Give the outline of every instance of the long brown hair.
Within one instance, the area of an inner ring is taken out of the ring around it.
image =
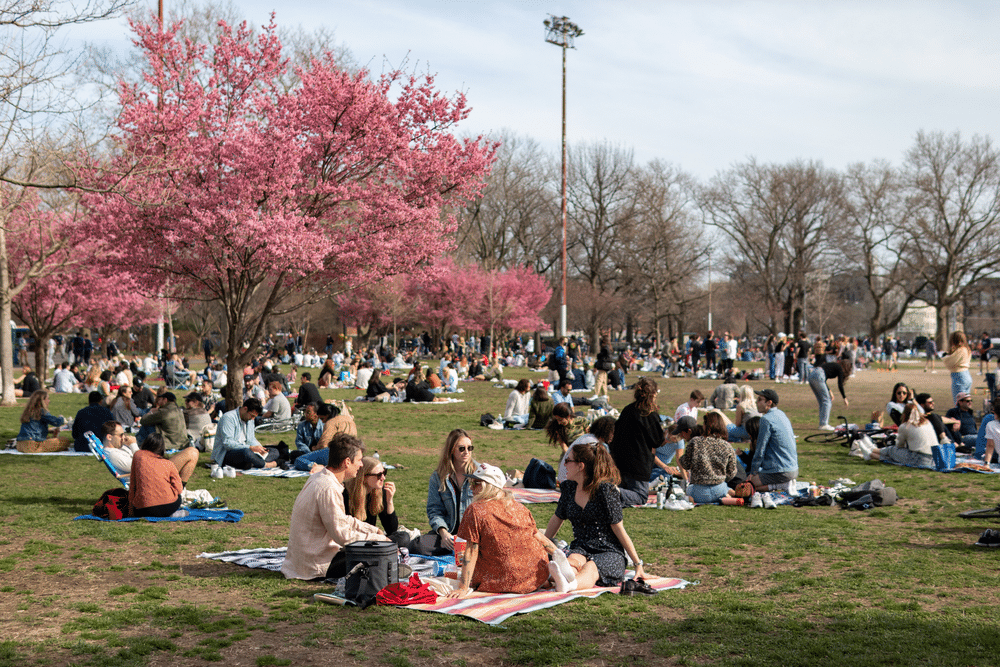
[[[376,466],[381,465],[381,461],[372,457],[362,457],[362,467],[354,478],[348,481],[345,485],[350,503],[350,513],[356,518],[362,521],[366,519],[368,514],[377,515],[383,511],[383,495],[382,490],[377,488],[369,492],[365,484],[366,478]]]
[[[471,437],[464,429],[456,428],[449,433],[443,446],[440,452],[438,465],[436,470],[439,477],[439,491],[445,491],[448,478],[455,472],[453,461],[453,454],[456,443],[463,437],[469,438],[471,443]],[[467,475],[475,470],[476,464],[471,456],[470,461],[463,473]]]
[[[950,346],[949,353],[952,353],[961,347],[969,348],[969,346],[964,331],[956,331],[951,334],[949,341]]]
[[[568,446],[571,443],[567,441],[567,436],[568,424],[564,424],[560,423],[558,418],[568,419],[572,420],[574,414],[572,409],[567,402],[554,405],[552,414],[545,428],[550,444],[555,445],[562,443]]]
[[[45,409],[41,402],[50,394],[46,389],[40,389],[33,392],[19,420],[22,424],[34,421],[39,420],[44,413]]]
[[[584,472],[583,490],[588,493],[593,493],[602,483],[607,482],[616,485],[621,481],[619,472],[608,450],[602,444],[577,444],[572,447],[570,451],[573,455],[574,460],[583,466]]]
[[[658,392],[658,386],[656,382],[646,377],[639,378],[634,387],[634,402],[637,409],[641,415],[645,416],[659,411],[656,402],[656,396]]]
[[[727,430],[721,415],[716,412],[708,412],[703,419],[704,431],[706,436],[720,438],[724,440],[727,438]]]

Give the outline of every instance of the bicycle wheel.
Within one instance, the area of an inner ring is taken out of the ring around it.
[[[845,433],[822,431],[822,432],[810,434],[804,438],[805,442],[824,444],[830,444],[840,442],[846,442],[848,438],[847,434]]]
[[[995,506],[997,507],[969,510],[959,513],[959,517],[969,519],[992,518],[1000,518],[1000,506]]]
[[[267,422],[255,427],[255,432],[258,433],[272,434],[283,433],[289,431],[294,430],[294,424],[286,420],[281,421]]]

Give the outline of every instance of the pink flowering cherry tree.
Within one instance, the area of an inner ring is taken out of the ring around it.
[[[444,96],[435,89],[432,77],[415,77],[395,71],[375,77],[364,71],[353,74],[338,68],[332,55],[317,59],[296,70],[295,85],[286,89],[280,78],[289,69],[273,21],[255,34],[244,24],[234,29],[220,21],[214,47],[178,39],[176,25],[160,31],[155,25],[134,23],[135,39],[147,62],[142,84],[120,84],[121,109],[115,134],[117,159],[101,168],[107,179],[117,179],[113,195],[87,197],[95,223],[119,247],[129,248],[151,282],[169,281],[172,299],[214,301],[225,312],[229,369],[241,368],[251,359],[270,319],[360,284],[378,282],[407,271],[448,250],[456,223],[451,211],[478,193],[493,160],[495,146],[480,138],[458,139],[452,131],[470,112],[463,95]],[[240,383],[231,383],[227,398],[231,407],[239,400]]]

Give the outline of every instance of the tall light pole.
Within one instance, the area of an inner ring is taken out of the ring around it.
[[[584,35],[583,31],[566,17],[558,17],[550,14],[548,19],[544,20],[544,25],[546,29],[546,42],[560,46],[562,50],[562,182],[561,213],[562,217],[561,296],[559,327],[558,335],[563,338],[567,332],[567,284],[566,280],[567,270],[567,155],[566,132],[566,52],[568,48],[575,48],[575,38]]]

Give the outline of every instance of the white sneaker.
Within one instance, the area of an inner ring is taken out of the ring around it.
[[[228,478],[236,478],[236,469],[230,466],[226,466],[223,468],[224,476]]]
[[[768,509],[775,509],[777,506],[772,497],[771,493],[764,493],[762,498],[763,508]]]
[[[212,467],[211,473],[211,477],[215,479],[220,479],[224,477],[223,469],[216,465]]]
[[[835,427],[829,424],[825,424],[818,427],[819,430],[828,431],[834,431]]]
[[[750,504],[750,508],[760,508],[764,507],[763,502],[762,494],[759,492],[755,492],[751,498]]]

